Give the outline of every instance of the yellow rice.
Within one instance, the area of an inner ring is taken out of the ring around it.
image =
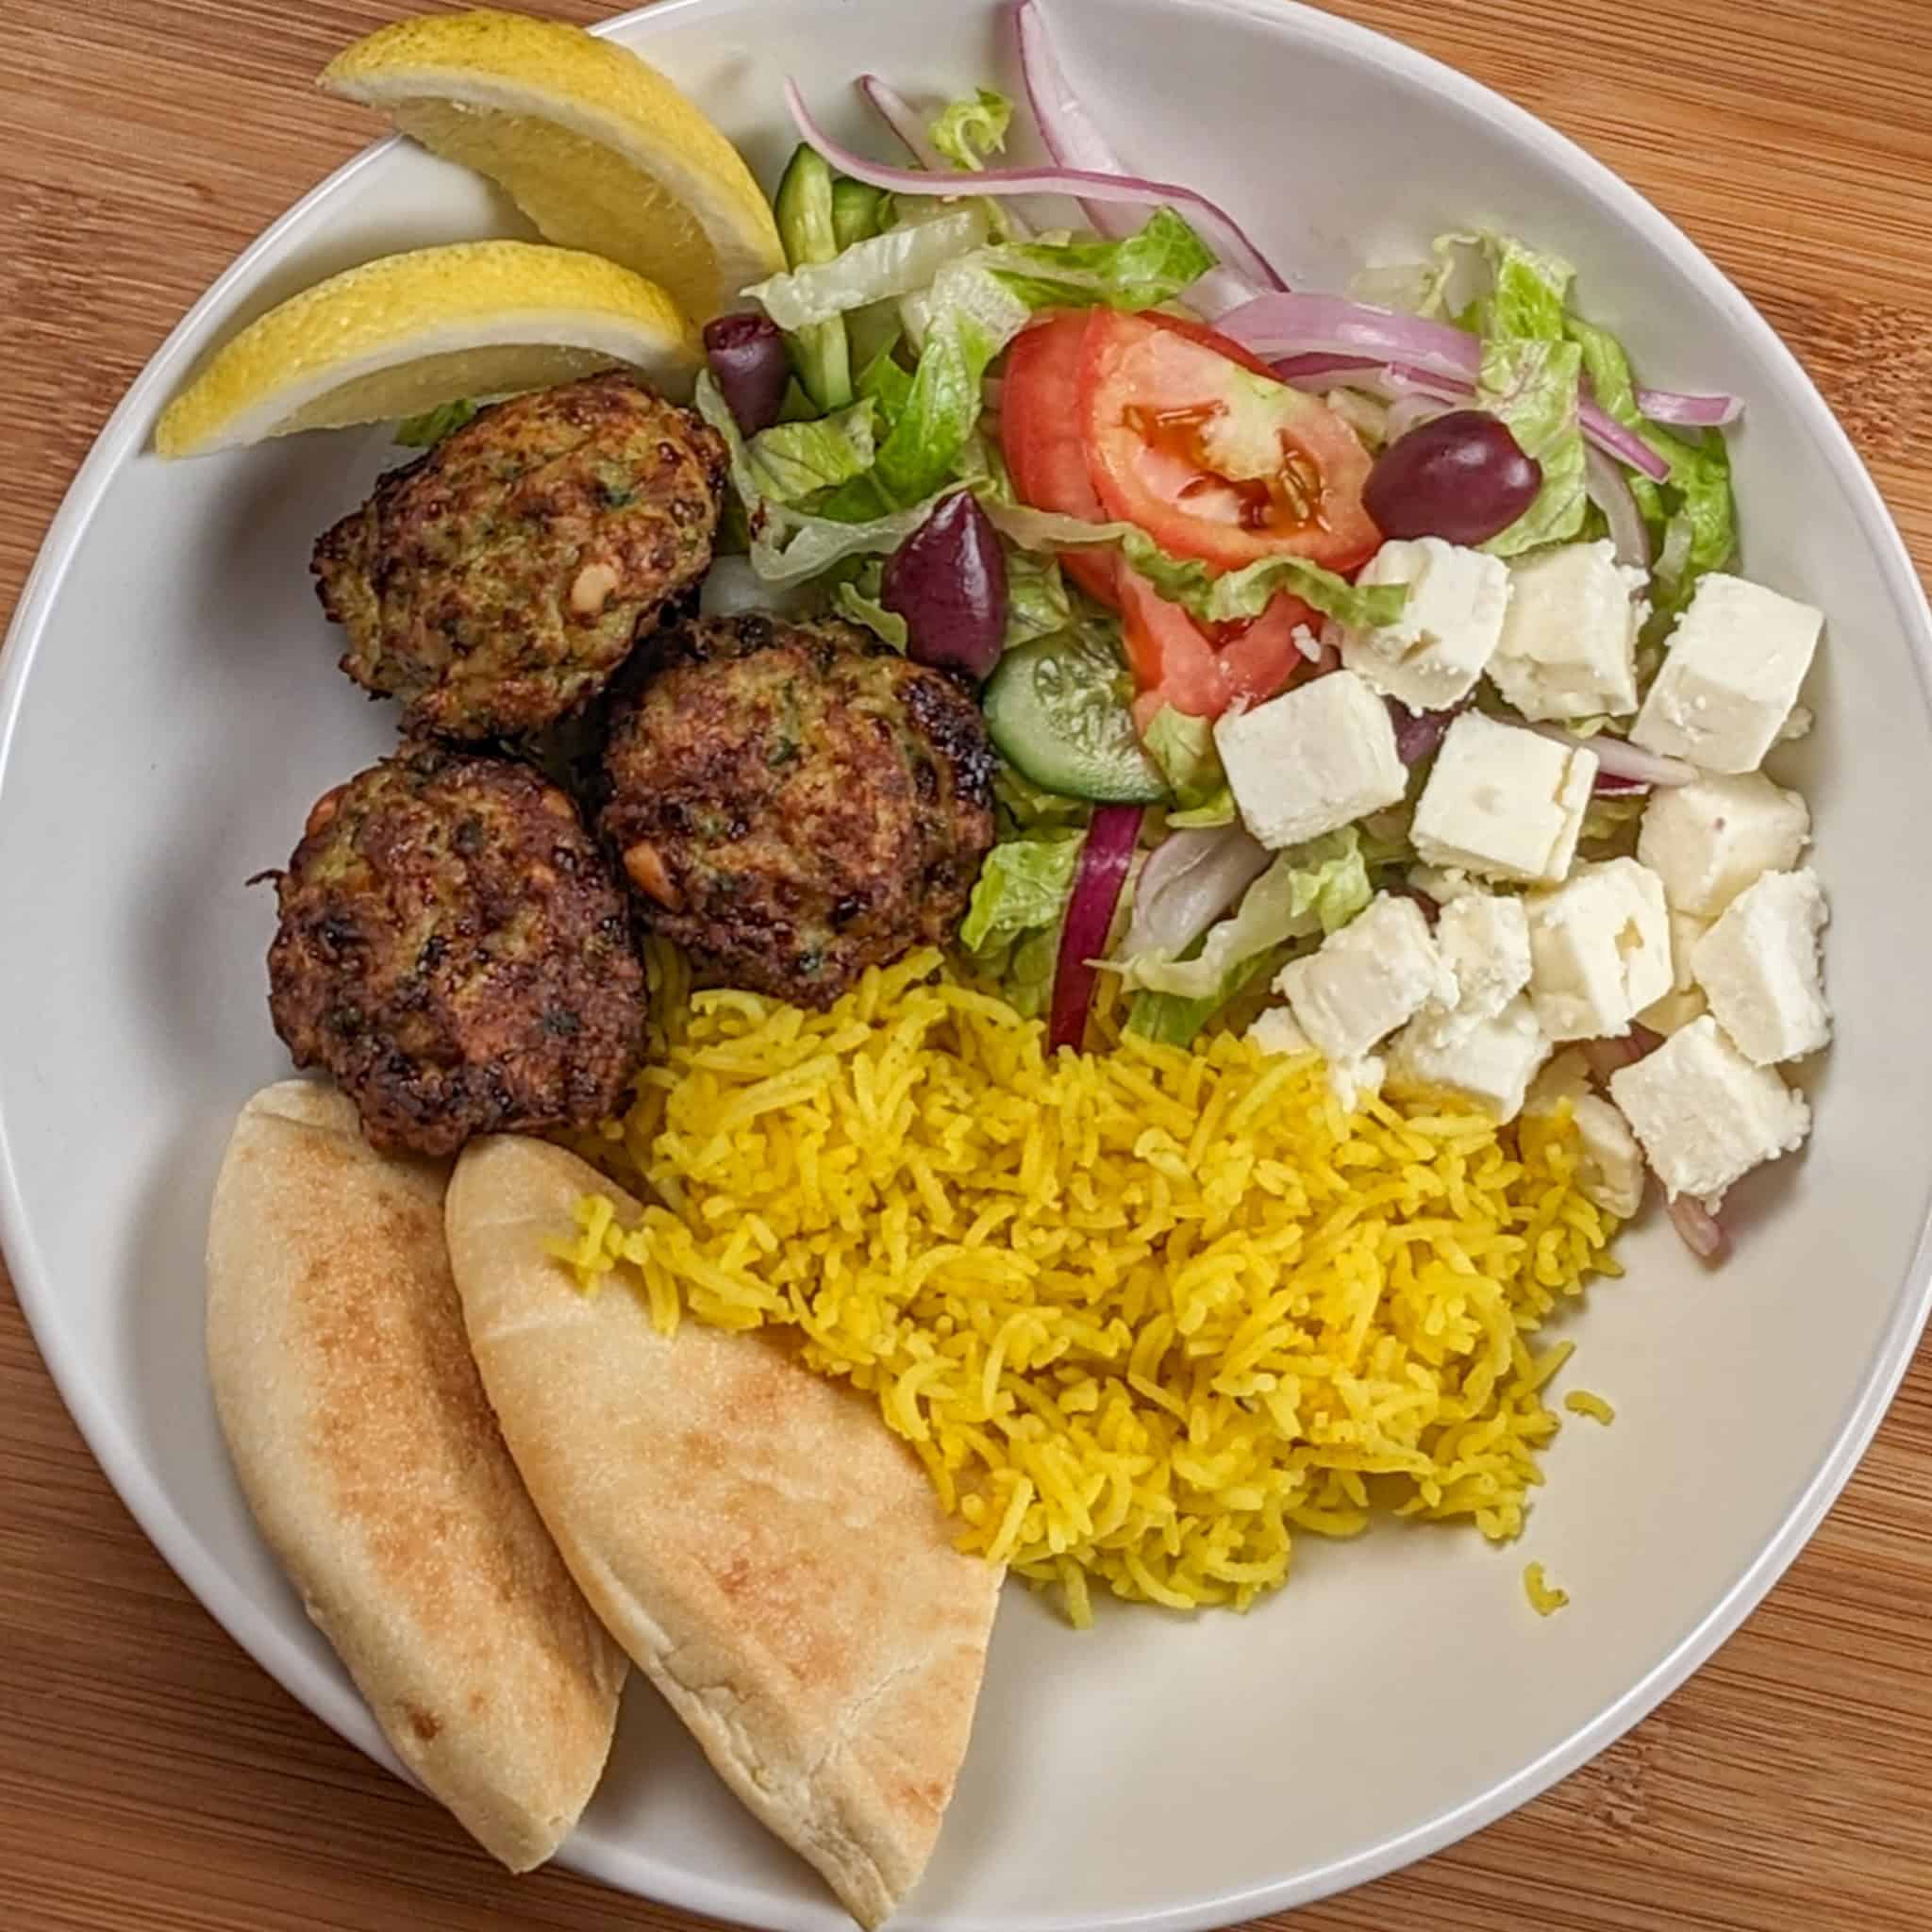
[[[1564,1406],[1571,1413],[1590,1418],[1607,1426],[1615,1420],[1615,1408],[1607,1399],[1591,1391],[1578,1389],[1571,1391],[1564,1397]]]
[[[1184,1052],[1123,1035],[1103,1007],[1100,1053],[1047,1057],[1041,1024],[947,977],[933,952],[871,974],[829,1012],[816,1015],[740,991],[690,993],[675,955],[653,948],[656,1049],[628,1112],[585,1150],[649,1203],[639,1225],[620,1225],[608,1198],[580,1203],[578,1239],[558,1243],[589,1289],[618,1268],[666,1333],[683,1314],[731,1329],[774,1324],[798,1331],[808,1364],[863,1388],[924,1462],[961,1544],[1058,1591],[1074,1623],[1088,1623],[1091,1588],[1177,1607],[1248,1605],[1288,1578],[1295,1533],[1353,1537],[1376,1514],[1468,1521],[1497,1541],[1516,1536],[1557,1418],[1539,1394],[1571,1349],[1535,1345],[1542,1323],[1594,1273],[1618,1273],[1606,1249],[1615,1225],[1576,1190],[1568,1123],[1528,1119],[1507,1130],[1463,1106],[1374,1100],[1344,1116],[1313,1057],[1270,1058],[1228,1032]]]
[[[1570,1601],[1567,1591],[1547,1582],[1543,1564],[1533,1561],[1526,1565],[1524,1574],[1524,1584],[1528,1600],[1540,1616],[1547,1617],[1567,1607]]]

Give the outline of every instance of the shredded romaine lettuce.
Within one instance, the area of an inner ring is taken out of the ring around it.
[[[1215,255],[1178,214],[1166,208],[1158,209],[1138,232],[1114,242],[1058,235],[988,249],[978,259],[1034,309],[1102,305],[1134,312],[1170,302],[1218,263]]]
[[[445,437],[473,420],[480,406],[473,400],[461,398],[403,420],[394,431],[394,442],[400,446],[415,448],[431,448]]]
[[[1074,621],[1071,600],[1057,558],[1016,551],[1007,557],[1008,613],[1004,645],[1008,650],[1037,638],[1069,629]]]
[[[839,614],[869,630],[897,651],[905,652],[910,634],[905,617],[885,608],[879,597],[884,565],[878,558],[869,559],[849,576],[842,577],[832,589],[832,606]]]
[[[1626,478],[1653,542],[1653,627],[1660,633],[1682,611],[1702,575],[1727,567],[1736,554],[1737,531],[1728,455],[1721,433],[1714,431],[1678,435],[1642,416],[1627,355],[1616,338],[1607,331],[1571,315],[1566,322],[1568,336],[1578,347],[1595,401],[1605,411],[1641,439],[1672,467],[1669,478],[1661,484],[1634,473]]]
[[[862,398],[848,408],[815,420],[778,424],[751,438],[745,447],[745,463],[760,497],[791,506],[867,473],[877,455],[873,425],[876,408],[872,398]]]
[[[1559,258],[1529,249],[1513,239],[1486,233],[1479,239],[1491,269],[1492,286],[1475,302],[1474,321],[1484,344],[1474,402],[1505,421],[1521,448],[1542,466],[1542,483],[1537,498],[1519,519],[1481,547],[1504,557],[1579,535],[1588,506],[1585,483],[1586,453],[1579,412],[1580,350],[1564,333],[1574,269]]]
[[[1174,994],[1188,1000],[1224,999],[1246,979],[1254,958],[1285,943],[1341,928],[1366,907],[1374,892],[1356,828],[1349,826],[1281,852],[1248,890],[1235,912],[1210,927],[1193,957],[1178,959],[1149,952],[1116,963],[1128,988]]]
[[[1235,814],[1234,801],[1215,742],[1211,721],[1183,712],[1171,705],[1162,705],[1143,732],[1143,746],[1168,784],[1175,804],[1168,818],[1169,824],[1188,828],[1208,828],[1231,824]]]
[[[989,158],[1003,152],[1014,109],[1011,100],[995,91],[982,88],[971,95],[954,101],[932,121],[927,131],[933,146],[958,168],[975,172],[984,168]]]
[[[926,221],[900,225],[852,244],[827,261],[804,265],[744,289],[743,295],[759,302],[778,327],[789,334],[858,308],[929,287],[946,264],[984,245],[989,232],[985,213],[976,204],[952,208]]]
[[[1167,599],[1183,607],[1198,621],[1214,625],[1257,619],[1277,595],[1286,591],[1324,614],[1355,626],[1385,625],[1398,621],[1408,592],[1403,584],[1357,586],[1307,558],[1289,556],[1264,558],[1241,569],[1217,575],[1199,560],[1171,557],[1135,525],[1100,526],[1116,532],[1126,560]]]
[[[995,982],[1018,1010],[1030,1016],[1043,1011],[1051,996],[1058,952],[1058,931],[1065,912],[1085,835],[1083,828],[1050,827],[996,843],[984,863],[958,937],[977,972]]]

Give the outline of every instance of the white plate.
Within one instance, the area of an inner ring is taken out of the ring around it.
[[[1902,1373],[1925,1313],[1928,1108],[1916,1070],[1932,1058],[1929,902],[1897,885],[1932,812],[1925,607],[1900,541],[1842,433],[1774,333],[1677,230],[1579,151],[1485,90],[1382,39],[1278,0],[1090,0],[1058,8],[1071,73],[1143,168],[1202,188],[1233,207],[1297,285],[1338,288],[1363,258],[1404,258],[1435,231],[1485,220],[1573,256],[1588,313],[1624,332],[1652,383],[1741,390],[1750,412],[1735,441],[1749,572],[1828,609],[1812,737],[1790,760],[1813,805],[1835,915],[1829,962],[1841,1033],[1820,1080],[1813,1148],[1738,1192],[1739,1258],[1708,1279],[1655,1226],[1628,1241],[1629,1280],[1591,1293],[1575,1378],[1614,1397],[1617,1426],[1566,1430],[1524,1542],[1501,1553],[1466,1532],[1389,1526],[1346,1549],[1303,1544],[1293,1587],[1245,1620],[1126,1611],[1076,1638],[1018,1587],[1004,1606],[969,1763],[909,1927],[1206,1925],[1294,1904],[1411,1859],[1505,1812],[1602,1747],[1672,1689],[1734,1628],[1798,1549],[1850,1471]],[[389,1763],[375,1726],[253,1534],[220,1445],[203,1369],[201,1250],[208,1187],[238,1102],[285,1067],[263,1007],[272,895],[244,880],[284,860],[313,796],[388,748],[392,724],[342,681],[306,573],[309,544],[393,456],[381,433],[307,437],[226,458],[167,467],[143,450],[156,413],[198,354],[246,317],[322,274],[392,249],[503,230],[503,208],[463,173],[391,143],[342,169],[250,249],[177,329],[110,422],[55,525],[13,626],[0,726],[0,1228],[22,1299],[57,1381],[108,1476],[177,1573],[263,1666],[344,1736]],[[989,0],[677,0],[612,27],[697,94],[769,180],[790,147],[777,90],[789,71],[845,133],[873,140],[846,83],[870,68],[923,96],[1012,74],[1004,28]],[[632,1891],[773,1928],[841,1925],[814,1878],[748,1821],[646,1690],[630,1695],[613,1766],[565,1861]],[[1546,1624],[1528,1612],[1518,1572],[1532,1556],[1574,1593],[1573,1607]]]

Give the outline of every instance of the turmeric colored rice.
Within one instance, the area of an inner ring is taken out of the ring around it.
[[[1489,1539],[1514,1537],[1557,1419],[1540,1395],[1570,1347],[1535,1345],[1541,1324],[1594,1273],[1614,1274],[1611,1222],[1576,1190],[1568,1121],[1527,1118],[1506,1130],[1467,1108],[1374,1099],[1344,1116],[1313,1056],[1271,1058],[1231,1033],[1186,1052],[1124,1036],[1103,1008],[1097,1053],[1047,1055],[1041,1024],[948,977],[934,952],[874,972],[823,1015],[737,991],[690,992],[675,955],[652,947],[656,1046],[629,1112],[587,1151],[648,1203],[639,1225],[621,1225],[608,1198],[580,1203],[578,1239],[558,1242],[588,1290],[617,1270],[667,1333],[685,1313],[720,1327],[796,1329],[808,1365],[872,1392],[885,1420],[919,1455],[965,1547],[1058,1591],[1074,1624],[1090,1621],[1091,1589],[1178,1607],[1248,1605],[1288,1579],[1295,1533],[1353,1537],[1376,1515],[1470,1520]]]

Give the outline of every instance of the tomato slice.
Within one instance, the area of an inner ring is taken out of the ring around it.
[[[1302,601],[1285,594],[1276,597],[1257,620],[1232,630],[1219,644],[1218,662],[1229,699],[1256,705],[1283,692],[1313,668],[1294,639],[1295,630],[1304,625],[1319,633],[1322,616]]]
[[[1012,342],[1007,353],[1000,412],[1001,443],[1007,466],[1020,498],[1033,508],[1099,523],[1108,515],[1091,477],[1075,404],[1087,319],[1085,312],[1069,312],[1030,326]],[[1119,604],[1115,582],[1119,563],[1112,549],[1064,552],[1061,560],[1068,575],[1091,594],[1111,608]]]
[[[1252,358],[1206,328],[1174,326],[1171,319],[1095,309],[1087,319],[1081,345],[1078,407],[1090,480],[1108,516],[1138,525],[1165,549],[1229,571],[1273,555],[1299,555],[1341,572],[1357,567],[1379,546],[1380,535],[1360,500],[1372,460],[1352,428],[1324,403],[1257,371]]]

